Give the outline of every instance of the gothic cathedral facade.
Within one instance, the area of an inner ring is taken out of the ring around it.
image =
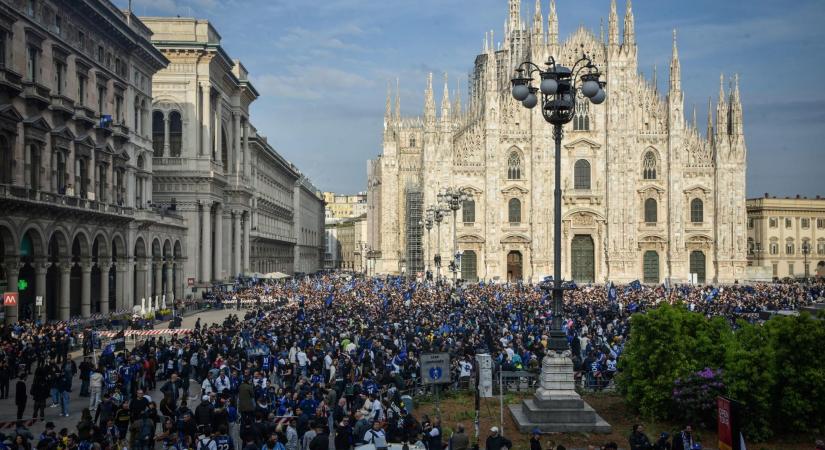
[[[375,272],[418,274],[434,269],[433,258],[439,252],[446,267],[455,246],[461,254],[460,277],[468,280],[537,281],[553,272],[553,239],[562,238],[562,275],[580,282],[671,282],[731,283],[746,276],[746,223],[745,190],[746,156],[738,78],[732,79],[727,90],[722,79],[715,109],[709,100],[706,132],[700,134],[694,114],[692,122],[686,121],[675,30],[668,92],[660,96],[655,79],[649,82],[639,73],[631,0],[627,0],[621,36],[615,0],[611,2],[607,36],[597,35],[581,27],[565,41],[559,41],[555,0],[551,0],[546,29],[539,0],[530,27],[522,22],[519,0],[508,0],[509,11],[503,43],[495,46],[492,32],[486,35],[483,53],[477,56],[469,81],[469,100],[465,108],[460,98],[451,103],[446,78],[439,116],[436,111],[431,74],[428,81],[423,117],[401,117],[398,95],[394,107],[388,94],[381,156],[369,164],[370,253],[375,260]],[[545,122],[538,107],[528,111],[512,98],[510,80],[521,61],[546,61],[551,55],[565,66],[571,67],[584,51],[591,56],[606,80],[607,101],[598,106],[582,101],[573,122],[565,126],[562,148],[562,236],[553,236],[554,153],[551,126]],[[439,227],[425,228],[426,209],[437,202],[437,194],[447,187],[463,188],[473,195],[456,213],[447,211]]]

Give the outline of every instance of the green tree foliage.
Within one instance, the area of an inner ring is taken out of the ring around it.
[[[825,431],[825,415],[821,414],[821,405],[825,404],[825,352],[821,351],[825,336],[825,314],[816,319],[805,313],[799,316],[775,317],[761,326],[740,322],[735,332],[723,318],[706,318],[700,314],[687,311],[683,306],[666,305],[644,314],[632,316],[630,337],[620,363],[619,385],[628,402],[644,416],[653,419],[675,419],[679,416],[673,397],[674,381],[706,368],[722,369],[726,395],[743,403],[746,411],[742,418],[745,433],[752,440],[764,440],[775,434]]]

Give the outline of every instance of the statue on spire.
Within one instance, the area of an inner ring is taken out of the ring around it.
[[[451,105],[450,103],[448,83],[448,75],[445,71],[444,76],[444,85],[441,106],[441,121],[446,122],[450,120]]]
[[[432,77],[431,71],[428,75],[427,83],[427,87],[425,91],[425,105],[424,118],[426,124],[430,124],[434,123],[435,119],[435,107],[433,90]]]
[[[671,92],[676,92],[681,90],[681,71],[677,43],[677,32],[675,28],[673,30],[672,53],[672,58],[670,68],[670,88]]]

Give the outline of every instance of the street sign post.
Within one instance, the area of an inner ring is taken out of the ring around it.
[[[432,384],[434,389],[436,408],[436,414],[440,420],[439,385],[451,382],[451,376],[450,357],[448,353],[429,353],[427,354],[422,354],[420,360],[421,376],[422,384]]]

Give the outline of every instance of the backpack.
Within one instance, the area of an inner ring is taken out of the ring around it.
[[[154,435],[155,427],[153,422],[147,418],[143,418],[141,424],[139,438],[144,441],[148,441],[152,439]]]
[[[197,449],[200,450],[208,450],[210,444],[215,443],[213,442],[215,441],[210,438],[208,438],[208,440],[204,439],[200,439],[198,440]]]

